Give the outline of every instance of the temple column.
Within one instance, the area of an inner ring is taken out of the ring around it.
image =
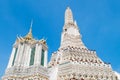
[[[42,49],[42,45],[40,43],[39,48],[39,63],[41,66],[41,59]]]
[[[24,48],[21,48],[20,56],[19,60],[21,60],[20,63],[21,66],[24,66],[25,61],[24,58],[25,60],[26,50],[26,44],[24,44]]]
[[[20,55],[19,57],[21,50],[21,46],[22,45],[18,44],[18,49],[15,60],[14,65],[17,66],[19,65],[18,60],[19,62]]]
[[[24,56],[23,63],[26,68],[27,64],[29,58],[29,54],[30,46],[28,45],[26,45],[26,50],[25,48]]]
[[[15,49],[17,48],[13,47],[11,55],[9,61],[7,68],[10,68],[12,65],[13,60],[15,52]]]
[[[44,67],[47,67],[47,55],[48,51],[46,50],[45,49],[44,58]]]
[[[20,43],[19,53],[18,57],[19,55],[18,60],[17,64],[18,62],[18,66],[23,65],[22,63],[24,55],[25,45],[26,44],[21,45]]]
[[[35,57],[34,64],[36,65],[40,65],[41,61],[41,55],[42,49],[42,45],[40,45],[36,44]]]
[[[31,53],[31,46],[28,51],[28,55],[27,58],[28,56],[28,61],[26,62],[26,66],[29,66]]]

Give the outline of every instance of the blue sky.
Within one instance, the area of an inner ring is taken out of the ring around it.
[[[64,23],[64,15],[66,7],[69,6],[72,10],[74,17],[74,18],[77,22],[80,29],[80,33],[82,34],[82,39],[84,43],[89,49],[96,50],[97,54],[102,60],[106,62],[110,62],[113,68],[113,70],[120,72],[120,0],[0,0],[0,78],[4,73],[4,71],[7,65],[11,52],[13,43],[15,42],[16,38],[17,35],[21,36],[25,36],[29,30],[31,21],[33,18],[33,34],[34,38],[39,39],[43,38],[47,39],[47,43],[49,48],[48,58],[50,59],[51,53],[55,51],[59,48],[61,34]]]

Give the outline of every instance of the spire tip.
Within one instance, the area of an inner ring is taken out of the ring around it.
[[[69,6],[68,6],[65,12],[65,23],[73,23],[73,17],[72,12]]]

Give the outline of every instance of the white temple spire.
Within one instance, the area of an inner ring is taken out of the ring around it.
[[[77,22],[73,20],[73,16],[72,11],[68,6],[65,12],[65,23],[63,29],[63,31],[61,37],[61,44],[60,48],[61,48],[69,46],[74,46],[82,48],[86,48],[87,49],[83,42],[82,43],[81,35],[79,31],[79,29],[77,25]]]
[[[69,23],[73,23],[73,17],[71,9],[68,7],[67,8],[65,12],[65,24]]]

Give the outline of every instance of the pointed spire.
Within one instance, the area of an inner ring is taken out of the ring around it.
[[[32,34],[32,29],[33,21],[32,19],[30,27],[29,32],[28,34]]]
[[[71,7],[67,7],[66,11],[65,12],[65,24],[68,23],[73,23],[73,17],[72,12],[70,8]]]
[[[31,22],[30,28],[28,33],[25,37],[27,40],[28,38],[28,40],[33,38],[32,34],[32,30],[33,20]]]

